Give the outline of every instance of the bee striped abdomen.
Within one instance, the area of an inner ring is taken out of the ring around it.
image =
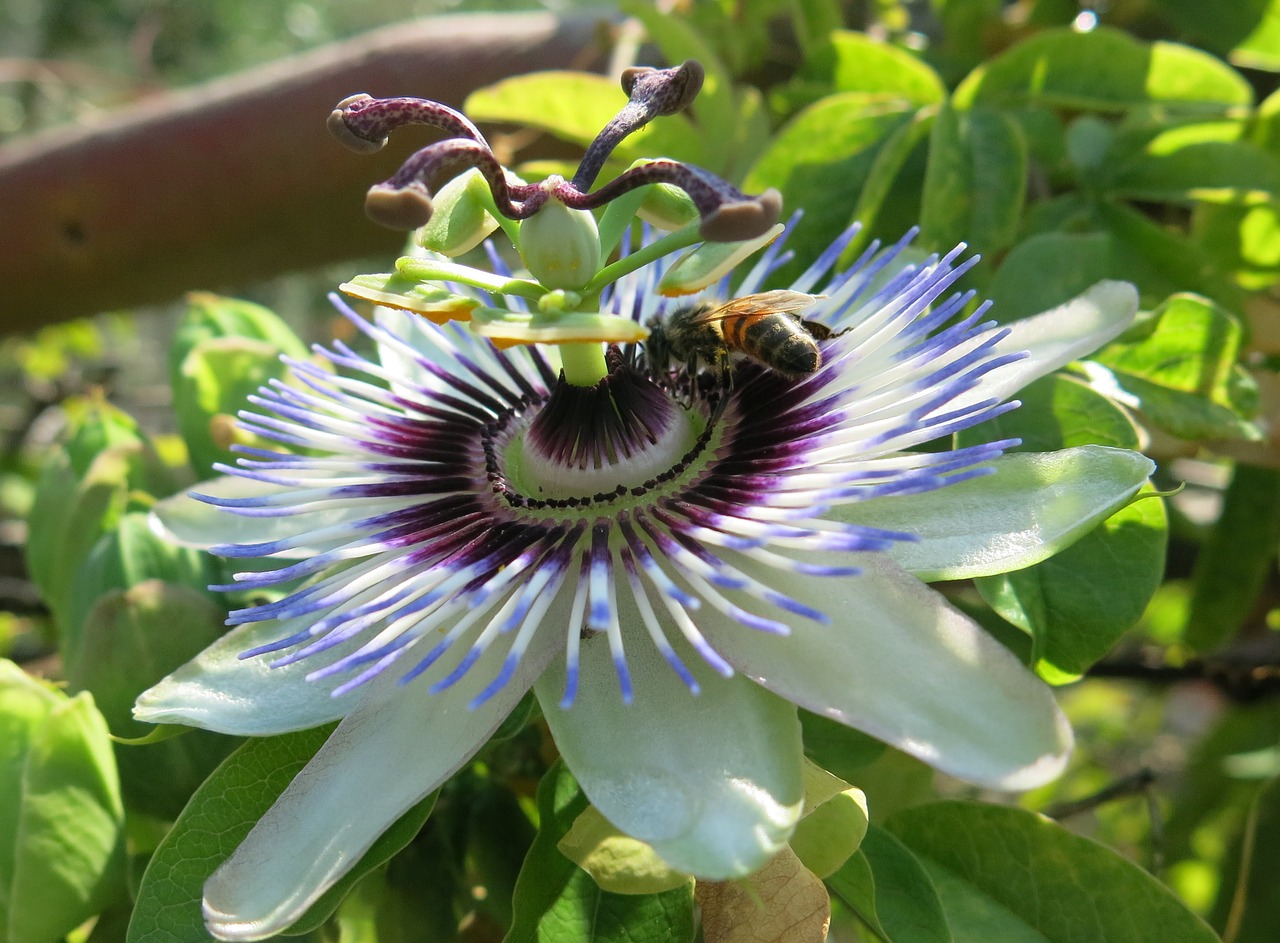
[[[797,377],[814,373],[821,365],[821,353],[815,340],[799,320],[786,314],[772,313],[766,315],[724,322],[725,340],[730,346],[741,350],[777,372],[790,377]]]

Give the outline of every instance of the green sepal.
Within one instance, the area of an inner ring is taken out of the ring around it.
[[[805,785],[805,812],[790,840],[791,848],[809,870],[820,878],[825,878],[838,871],[857,850],[866,833],[869,821],[866,796],[863,792],[806,759],[803,770]]]
[[[559,851],[589,874],[602,890],[619,894],[644,894],[659,893],[692,884],[693,877],[668,866],[647,843],[630,837],[616,828],[593,806],[588,806],[577,818],[557,845]]]

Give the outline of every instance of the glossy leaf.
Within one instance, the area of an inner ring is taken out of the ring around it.
[[[1201,919],[1189,910],[1158,880],[1110,849],[1071,833],[1050,820],[1016,808],[957,801],[935,803],[899,811],[885,825],[922,863],[935,887],[956,940],[1048,941],[1052,943],[1146,943],[1154,939],[1177,940],[1181,943],[1216,943],[1218,937]]]
[[[1032,635],[1035,667],[1048,680],[1059,683],[1076,679],[1113,646],[1120,636],[1138,620],[1162,579],[1165,563],[1168,524],[1160,498],[1145,498],[1121,509],[1075,544],[1033,567],[977,580],[980,591],[997,612]]]
[[[1235,466],[1231,482],[1226,491],[1221,511],[1198,555],[1193,576],[1194,586],[1185,640],[1200,651],[1208,651],[1228,643],[1245,624],[1259,602],[1259,595],[1273,572],[1277,548],[1280,543],[1280,471],[1240,463]]]
[[[658,894],[622,895],[601,891],[593,879],[556,848],[588,803],[565,765],[559,762],[545,774],[538,790],[539,829],[517,881],[514,898],[514,919],[503,943],[629,943],[635,939],[652,943],[691,943],[694,936],[693,893],[688,885]]]
[[[233,336],[211,338],[193,346],[179,366],[174,388],[174,407],[180,429],[198,474],[208,476],[216,462],[233,462],[230,446],[238,434],[232,419],[238,411],[249,406],[248,398],[269,380],[283,376],[287,367],[280,361],[281,351],[272,341]]]
[[[284,321],[267,308],[249,301],[221,296],[206,292],[192,292],[187,297],[188,307],[169,350],[170,382],[176,387],[182,363],[193,348],[199,344],[212,339],[236,337],[264,341],[281,353],[304,359],[308,353],[307,347]]]
[[[841,93],[824,98],[798,114],[780,130],[748,174],[743,186],[750,192],[758,192],[768,187],[778,187],[788,210],[804,209],[803,223],[788,240],[788,247],[802,259],[812,259],[849,224],[861,189],[869,175],[882,145],[904,124],[910,121],[915,110],[868,99],[864,93]],[[804,266],[794,266],[783,273],[798,274]]]
[[[1047,452],[1093,444],[1132,450],[1138,449],[1139,435],[1129,415],[1109,399],[1074,377],[1055,373],[1037,380],[1019,392],[1020,407],[957,434],[957,442],[961,447],[1010,438],[1018,438],[1022,442],[1010,450],[1017,452]]]
[[[1184,438],[1244,437],[1256,438],[1258,434],[1247,421],[1252,402],[1239,400],[1242,379],[1236,362],[1242,340],[1240,325],[1233,315],[1207,298],[1182,293],[1169,298],[1129,335],[1100,352],[1095,359],[1109,370],[1114,381],[1153,422]]]
[[[917,107],[938,104],[945,98],[946,90],[938,74],[918,57],[901,47],[873,39],[864,33],[836,29],[828,35],[824,44],[807,57],[796,80],[777,94],[778,103],[787,111],[793,111],[833,92],[857,92],[878,97],[887,102],[904,102]]]
[[[105,723],[87,693],[68,699],[59,695],[51,705],[43,693],[30,691],[16,747],[26,751],[7,762],[9,776],[19,771],[10,805],[0,823],[0,838],[9,838],[13,844],[0,848],[0,915],[6,919],[0,935],[8,943],[48,943],[63,936],[124,894],[124,818],[112,749]],[[0,678],[0,692],[8,707],[23,690],[39,685],[5,662]]]
[[[974,71],[958,86],[953,99],[957,108],[980,104],[1037,102],[1075,110],[1126,111],[1157,103],[1183,113],[1214,113],[1251,103],[1252,93],[1244,78],[1211,55],[1187,46],[1168,42],[1143,43],[1115,29],[1102,27],[1086,33],[1063,28],[1039,32]]]
[[[224,632],[225,611],[193,588],[147,579],[128,588],[113,590],[99,598],[88,614],[82,639],[67,664],[67,681],[71,691],[90,690],[114,735],[127,738],[143,737],[151,727],[131,719],[136,697],[168,672],[177,668]],[[180,813],[188,798],[234,746],[235,740],[185,728],[185,735],[153,743],[117,746],[116,753],[125,800],[129,807],[170,821]]]
[[[932,126],[921,218],[922,237],[927,245],[938,249],[968,241],[988,253],[995,253],[1013,243],[1023,206],[1027,168],[1026,144],[1017,125],[1002,112],[985,108],[960,111],[944,106]]]
[[[127,448],[110,448],[97,454],[81,477],[76,474],[66,453],[54,453],[47,462],[37,484],[34,504],[28,519],[29,535],[25,550],[26,561],[32,578],[61,628],[69,625],[71,608],[75,599],[75,579],[79,567],[101,535],[116,524],[128,503],[130,462]]]
[[[937,892],[922,864],[893,834],[878,826],[871,825],[858,852],[835,874],[826,880],[832,891],[887,943],[952,943],[953,938]]]
[[[1109,169],[1104,178],[1103,187],[1110,194],[1127,199],[1151,202],[1188,203],[1199,201],[1229,204],[1256,205],[1274,201],[1280,193],[1280,161],[1249,142],[1231,141],[1209,141],[1172,146],[1159,136],[1149,142],[1141,153]]]
[[[1033,235],[1014,246],[996,271],[986,293],[992,302],[991,315],[1001,323],[1010,323],[1022,317],[1037,313],[1076,295],[1098,281],[1112,275],[1110,236],[1100,233],[1083,234],[1055,232]]]
[[[465,102],[464,111],[474,121],[511,123],[538,128],[571,143],[586,147],[626,103],[627,99],[617,82],[603,76],[582,72],[546,71],[506,79],[471,93]],[[660,156],[702,164],[704,156],[701,140],[686,116],[665,116],[623,140],[613,154],[614,159],[625,165],[638,158]]]

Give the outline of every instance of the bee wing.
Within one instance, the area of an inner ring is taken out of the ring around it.
[[[752,294],[733,299],[725,303],[711,308],[693,318],[693,323],[704,323],[717,322],[732,318],[781,313],[794,313],[805,309],[824,296],[810,294],[789,290],[774,290]]]

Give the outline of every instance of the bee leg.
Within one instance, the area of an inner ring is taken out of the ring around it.
[[[845,333],[848,329],[836,332],[826,325],[816,321],[810,320],[800,320],[800,326],[815,340],[822,341],[839,335]]]

